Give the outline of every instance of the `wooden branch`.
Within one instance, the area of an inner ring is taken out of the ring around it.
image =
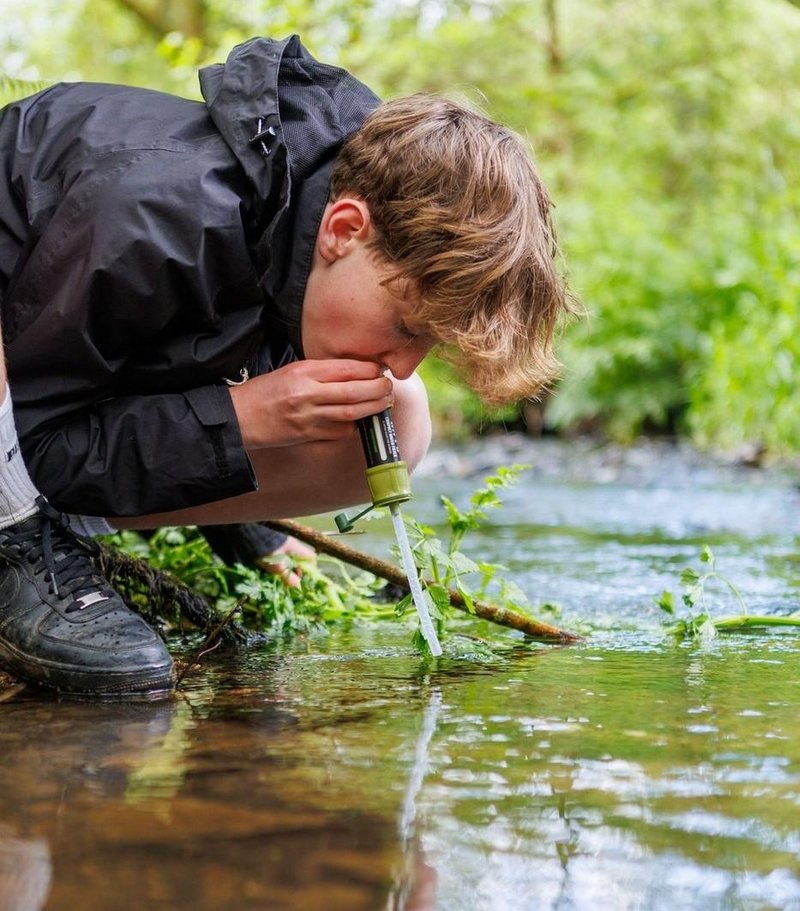
[[[186,676],[191,670],[197,666],[201,657],[212,651],[221,643],[223,633],[226,627],[232,620],[233,616],[241,607],[245,599],[243,596],[237,602],[210,632],[204,641],[177,677],[174,688],[178,689]]]
[[[170,30],[169,26],[160,13],[141,3],[136,0],[120,0],[120,5],[137,18],[142,25],[152,34],[157,41],[162,39]]]
[[[120,5],[138,19],[141,24],[159,41],[172,31],[180,32],[187,38],[199,38],[205,42],[207,12],[204,0],[181,0],[181,2],[166,2],[150,3],[139,0],[119,0]]]
[[[556,4],[556,0],[545,0],[545,9],[548,28],[548,39],[546,43],[548,51],[549,65],[552,73],[559,73],[563,67],[563,59],[560,45],[558,11]]]
[[[310,527],[292,520],[272,520],[262,523],[273,529],[301,540],[315,548],[318,552],[327,554],[371,573],[409,591],[408,579],[402,570],[390,563],[374,556],[358,551],[331,537]],[[455,607],[482,619],[520,631],[533,638],[564,643],[579,642],[580,637],[572,633],[533,619],[519,612],[483,602],[473,601],[474,612],[469,610],[462,595],[457,590],[449,589],[450,602]]]

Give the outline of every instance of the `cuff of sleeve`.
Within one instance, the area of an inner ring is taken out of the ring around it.
[[[214,467],[213,480],[208,501],[226,498],[258,489],[257,479],[244,445],[231,398],[227,386],[208,386],[189,390],[185,393],[185,397],[195,417],[206,431],[213,455]]]

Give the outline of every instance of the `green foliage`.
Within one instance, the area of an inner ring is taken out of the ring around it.
[[[648,2],[625,23],[620,22],[613,56],[598,43],[589,47],[595,65],[580,71],[581,84],[593,98],[573,119],[581,128],[571,177],[580,183],[582,199],[568,194],[561,223],[576,286],[594,317],[568,337],[563,354],[568,369],[549,417],[559,427],[587,418],[598,419],[613,436],[628,438],[647,426],[688,426],[705,445],[723,447],[754,438],[781,450],[796,446],[796,421],[773,398],[774,386],[782,384],[770,359],[787,334],[769,328],[780,300],[798,298],[788,263],[796,258],[798,202],[798,134],[795,115],[800,97],[796,91],[797,59],[790,59],[780,30],[799,38],[800,18],[792,11],[737,2],[694,3],[685,1],[673,5],[669,17],[659,16]],[[783,370],[797,384],[800,362],[789,354]],[[746,380],[735,376],[742,359],[754,366]],[[786,316],[797,335],[797,310]],[[733,432],[727,432],[725,415],[735,418]],[[766,382],[753,383],[759,370]],[[753,309],[762,316],[751,323]]]
[[[485,478],[483,487],[471,494],[468,510],[461,510],[446,496],[441,497],[450,530],[448,553],[452,555],[457,553],[467,531],[477,529],[485,521],[487,510],[501,507],[502,503],[497,491],[509,487],[516,483],[521,472],[531,466],[520,464],[509,466],[502,466],[497,469],[496,473]]]
[[[482,403],[476,394],[469,389],[459,380],[453,367],[444,360],[431,356],[424,361],[418,370],[427,388],[433,421],[439,435],[451,440],[462,439],[482,430],[500,424],[511,424],[519,421],[519,409],[515,406],[490,408]]]
[[[567,368],[545,415],[551,427],[566,428],[588,421],[623,440],[652,427],[684,430],[708,447],[729,448],[752,442],[779,454],[800,449],[800,413],[791,400],[800,380],[800,282],[797,226],[800,208],[800,9],[784,0],[675,0],[666,11],[660,0],[498,0],[490,5],[466,0],[388,5],[370,0],[294,0],[281,4],[258,0],[243,6],[218,0],[33,0],[14,8],[0,41],[6,73],[14,77],[47,81],[81,78],[135,83],[197,96],[196,67],[223,59],[232,45],[254,34],[300,33],[313,52],[349,67],[385,97],[416,90],[441,90],[469,99],[532,139],[539,165],[557,203],[556,214],[573,286],[593,317],[568,331],[558,350]],[[461,433],[517,414],[487,412],[443,367],[425,366],[434,411],[442,428]]]
[[[354,618],[369,621],[404,616],[413,610],[410,594],[391,609],[374,599],[384,582],[367,573],[354,574],[340,561],[320,555],[319,562],[326,561],[326,572],[310,561],[299,562],[300,588],[288,588],[279,577],[239,563],[229,567],[217,558],[196,528],[162,528],[147,539],[128,531],[108,537],[105,542],[147,561],[155,569],[165,571],[208,600],[222,616],[238,604],[244,627],[278,636],[323,629],[327,626],[352,622]],[[503,505],[498,491],[514,485],[525,465],[498,468],[471,497],[463,510],[446,497],[442,497],[449,533],[443,542],[432,528],[405,517],[415,561],[423,579],[423,594],[440,636],[444,638],[446,618],[452,613],[449,589],[458,591],[471,611],[476,600],[490,597],[494,603],[517,610],[528,602],[522,589],[504,576],[506,568],[501,565],[469,559],[460,549],[466,535],[484,524],[488,512]],[[447,649],[453,656],[479,658],[491,647],[485,643],[467,642],[460,636]],[[126,592],[144,610],[147,606],[147,591]],[[421,654],[428,654],[427,645],[417,629],[413,640]],[[552,614],[557,608],[547,604],[542,609]]]
[[[683,616],[678,616],[674,594],[669,590],[664,590],[655,602],[668,616],[669,630],[679,638],[708,643],[721,632],[741,631],[754,628],[783,626],[800,627],[800,614],[785,616],[759,616],[750,614],[740,591],[729,578],[717,570],[715,555],[707,545],[702,548],[699,558],[704,568],[699,572],[691,567],[684,568],[679,577],[682,593]],[[712,616],[712,589],[716,594],[721,589],[731,595],[740,609],[742,614],[720,617]]]
[[[771,231],[745,224],[730,242],[731,255],[727,269],[720,274],[730,306],[710,325],[706,345],[708,369],[698,373],[692,388],[691,428],[700,443],[731,448],[752,442],[774,453],[800,452],[800,410],[797,399],[800,359],[800,239],[796,219],[798,208],[790,206],[761,217],[772,225]],[[750,256],[737,256],[736,242],[748,241]]]
[[[487,510],[499,508],[503,503],[497,491],[513,485],[527,466],[516,464],[509,467],[501,466],[494,474],[484,478],[484,485],[471,495],[468,507],[462,509],[445,496],[441,497],[447,524],[447,539],[442,541],[435,529],[406,515],[405,520],[415,562],[424,582],[423,593],[430,613],[440,637],[444,636],[446,620],[452,613],[449,590],[454,590],[460,594],[468,610],[474,611],[474,602],[489,598],[497,605],[515,610],[524,609],[528,598],[518,585],[504,576],[508,568],[500,564],[473,560],[460,550],[466,534],[481,527],[487,519]],[[397,612],[401,615],[413,605],[409,595],[397,605]],[[423,650],[424,641],[418,632],[416,643]]]
[[[121,532],[105,540],[126,552],[146,560],[156,569],[170,573],[185,585],[202,595],[224,616],[235,605],[240,603],[242,623],[248,628],[273,634],[288,634],[324,629],[326,624],[349,621],[356,615],[365,618],[374,618],[385,612],[371,598],[380,584],[368,574],[353,575],[337,561],[330,561],[332,571],[325,573],[308,561],[301,562],[300,588],[290,588],[277,576],[243,564],[226,565],[214,555],[205,539],[194,527],[159,529],[148,541],[133,532]]]
[[[14,78],[4,75],[0,73],[0,107],[18,99],[31,95],[45,87],[44,83]]]

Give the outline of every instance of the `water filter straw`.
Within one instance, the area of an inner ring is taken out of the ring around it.
[[[412,555],[410,546],[400,510],[398,505],[394,502],[389,508],[404,570],[408,579],[413,601],[418,614],[422,633],[433,656],[438,657],[443,653],[425,601]]]
[[[411,498],[410,482],[406,463],[402,460],[390,408],[357,422],[367,465],[366,475],[372,499],[373,506],[385,506],[406,501]]]
[[[399,506],[411,497],[409,477],[406,463],[401,458],[395,429],[390,408],[357,422],[367,464],[366,476],[374,506],[388,506],[405,573],[408,579],[413,601],[419,616],[422,633],[433,656],[441,656],[442,650],[425,601]]]

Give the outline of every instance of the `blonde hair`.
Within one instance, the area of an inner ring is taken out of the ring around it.
[[[397,269],[397,278],[412,282],[422,298],[412,318],[444,346],[442,353],[464,371],[467,381],[487,403],[494,404],[534,396],[556,376],[559,365],[552,352],[552,336],[560,317],[572,309],[564,282],[555,266],[558,249],[550,212],[552,204],[523,140],[510,130],[471,109],[440,96],[419,94],[381,104],[343,145],[332,175],[332,198],[355,193],[368,204],[374,228],[373,248],[378,257]]]

